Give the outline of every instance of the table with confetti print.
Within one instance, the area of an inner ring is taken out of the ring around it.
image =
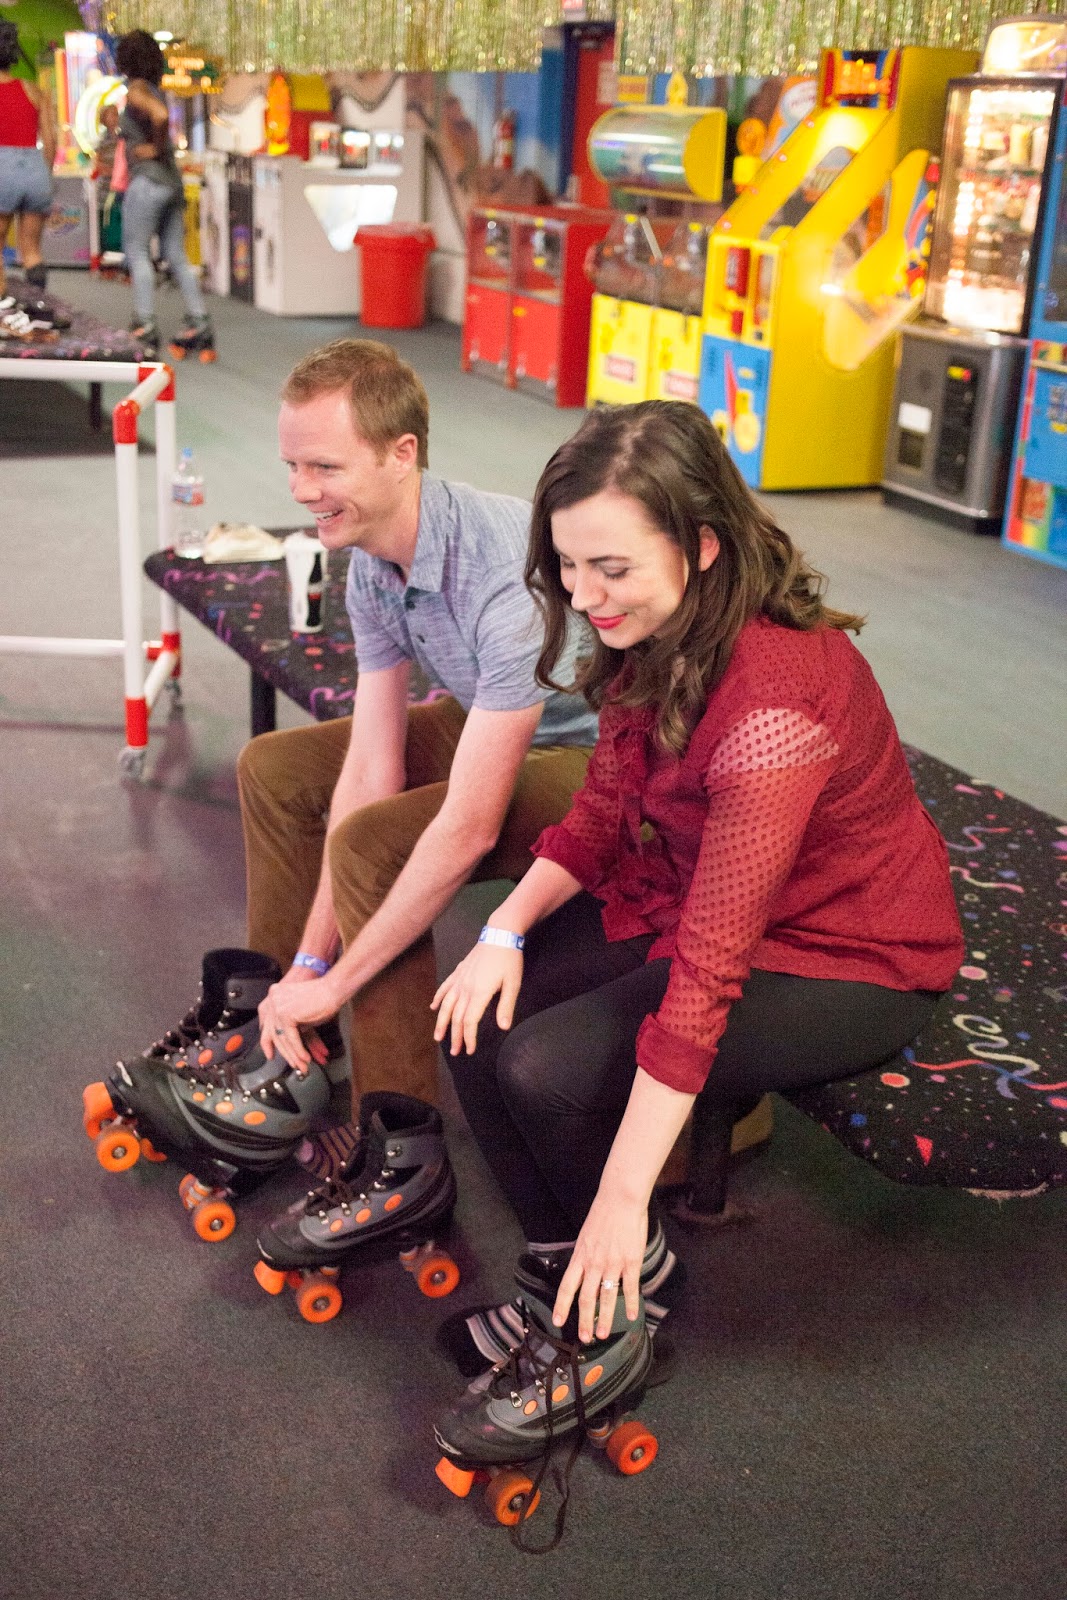
[[[351,714],[357,671],[353,640],[344,603],[349,551],[331,552],[328,560],[322,631],[316,634],[292,634],[289,628],[285,564],[281,561],[209,564],[202,560],[176,557],[172,549],[152,553],[144,563],[145,574],[248,663],[251,674],[251,730],[254,735],[274,728],[276,691],[282,691],[319,721]],[[421,671],[412,670],[412,698],[422,699],[431,691]],[[272,529],[281,537],[291,529]]]

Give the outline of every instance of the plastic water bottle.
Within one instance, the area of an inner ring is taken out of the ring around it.
[[[195,469],[192,450],[184,447],[181,452],[179,466],[172,480],[173,524],[173,548],[177,557],[196,558],[203,554],[205,534],[204,519],[204,479]]]

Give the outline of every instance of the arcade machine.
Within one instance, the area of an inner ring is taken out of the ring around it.
[[[507,387],[520,388],[563,408],[584,405],[588,347],[591,286],[583,271],[586,257],[603,239],[612,220],[610,212],[575,204],[560,203],[529,210],[498,207],[473,207],[467,225],[467,285],[460,366],[502,379]]]
[[[343,137],[331,119],[329,91],[323,79],[310,75],[277,75],[267,93],[267,154],[253,158],[253,275],[255,305],[278,315],[355,315],[360,307],[360,278],[353,242],[360,225],[422,221],[424,208],[424,134],[414,130],[374,129],[357,149],[349,164],[342,164]]]
[[[699,403],[716,424],[748,485],[767,490],[855,486],[879,482],[893,377],[893,332],[918,309],[925,272],[934,175],[929,154],[939,147],[945,90],[951,76],[974,65],[973,53],[907,47],[885,51],[826,50],[820,60],[816,107],[788,136],[716,225],[710,238]]]
[[[1031,330],[1036,259],[1031,249],[1044,219],[1046,158],[1067,66],[1067,19],[1023,18],[996,24],[987,41],[980,73],[949,85],[942,168],[922,320],[903,332],[883,478],[886,500],[922,510],[975,532],[998,533],[1004,509],[1014,426]]]
[[[53,205],[43,233],[42,254],[46,265],[55,267],[90,266],[93,258],[99,255],[96,185],[90,174],[91,158],[77,138],[74,116],[87,88],[101,76],[102,62],[97,35],[82,31],[66,33],[63,48],[55,51],[54,59],[57,150],[53,173]]]
[[[1007,546],[1042,561],[1067,568],[1067,182],[1067,116],[1058,117],[1053,154],[1045,180],[1047,193],[1029,332],[1033,341],[1029,347],[1010,475],[1003,539]]]
[[[711,207],[721,200],[726,138],[726,112],[720,108],[689,108],[685,80],[676,76],[668,87],[668,103],[662,106],[626,105],[615,107],[596,121],[589,138],[589,164],[625,209],[594,262],[587,403],[625,404],[667,395],[696,399],[693,348],[699,353],[700,300],[693,297],[693,271],[706,248],[706,224],[715,218]],[[673,286],[674,299],[663,298],[666,284]]]

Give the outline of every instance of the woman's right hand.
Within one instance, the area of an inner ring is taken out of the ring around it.
[[[433,1037],[440,1043],[450,1030],[450,1055],[458,1055],[463,1047],[471,1055],[476,1048],[478,1024],[493,996],[499,992],[500,997],[496,1010],[496,1023],[503,1030],[510,1028],[523,974],[523,955],[518,950],[483,944],[477,944],[438,989],[430,1005],[439,1013]]]

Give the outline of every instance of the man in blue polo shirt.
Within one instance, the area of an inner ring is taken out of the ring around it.
[[[437,1058],[430,1001],[437,983],[429,929],[460,888],[474,877],[519,877],[530,863],[529,847],[544,827],[562,817],[582,779],[597,723],[583,700],[538,687],[533,675],[542,642],[540,615],[523,581],[530,513],[528,502],[434,479],[427,468],[428,402],[418,376],[387,346],[366,340],[339,340],[299,362],[284,386],[278,436],[294,498],[313,515],[320,540],[330,550],[353,547],[346,598],[359,668],[352,718],[263,735],[244,748],[238,770],[247,859],[249,946],[273,955],[287,971],[259,1012],[264,1048],[303,1068],[320,1042],[307,1032],[351,1002],[354,1105],[367,1090],[390,1089],[435,1101]],[[426,705],[408,706],[408,684],[413,661],[447,694]],[[321,1161],[344,1158],[344,1141],[327,1147]],[[574,644],[561,681],[573,672]]]

